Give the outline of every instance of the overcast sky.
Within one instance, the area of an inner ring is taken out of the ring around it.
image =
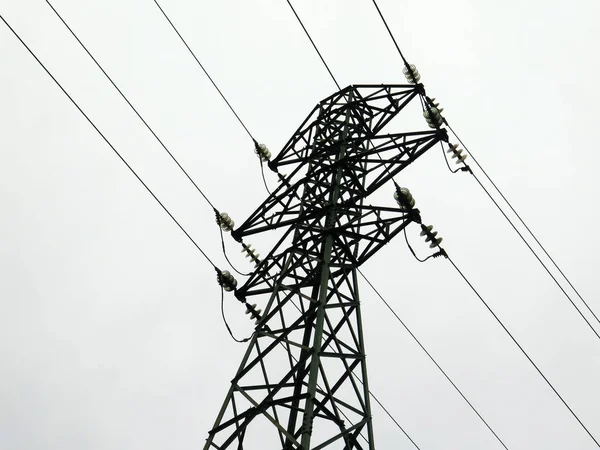
[[[197,449],[203,445],[245,348],[231,340],[219,317],[220,291],[211,267],[5,26],[0,23],[0,449]],[[446,117],[592,307],[600,314],[598,275],[600,244],[595,234],[599,196],[597,142],[600,64],[598,55],[600,4],[597,0],[449,1],[378,1],[407,58],[419,68],[428,94],[441,102]],[[211,200],[240,224],[266,196],[250,139],[173,32],[152,0],[54,1],[54,5]],[[600,342],[470,176],[449,174],[439,150],[434,148],[397,178],[411,190],[424,219],[441,233],[445,248],[590,430],[600,439]],[[446,260],[416,263],[399,237],[366,264],[365,273],[511,449],[593,449],[594,444]],[[284,0],[162,1],[162,5],[256,138],[277,153],[317,102],[336,89]],[[71,36],[44,1],[0,0],[0,13],[9,22],[220,268],[226,268],[212,211]],[[502,448],[365,283],[361,288],[370,387],[422,449],[497,449]],[[341,85],[357,83],[404,83],[402,63],[369,0],[297,0],[294,4]],[[372,406],[376,445],[381,449],[415,448],[376,405]],[[253,329],[240,304],[229,294],[225,308],[235,334],[244,337]],[[227,240],[232,260],[250,270],[232,239]],[[377,194],[378,201],[394,205],[391,185]],[[427,129],[417,110],[408,130]],[[418,228],[409,228],[409,238],[418,244]]]

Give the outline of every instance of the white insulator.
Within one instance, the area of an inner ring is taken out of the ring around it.
[[[265,144],[257,144],[259,145],[255,147],[255,152],[263,162],[266,161],[270,160],[271,156],[271,152],[270,152]]]
[[[443,238],[439,237],[435,237],[439,234],[438,233],[437,231],[431,231],[433,230],[433,226],[429,225],[430,226],[426,226],[422,225],[422,230],[420,234],[420,236],[425,236],[425,242],[430,242],[429,248],[433,248],[437,246],[442,242]]]
[[[456,158],[457,159],[456,163],[464,162],[468,156],[467,154],[463,154],[461,149],[458,152],[454,153],[451,157],[452,159]]]
[[[447,152],[445,153],[452,153],[456,152],[459,146],[458,144],[451,144],[449,149],[445,151]]]
[[[441,238],[434,239],[429,246],[429,248],[435,248],[435,247],[440,245],[440,244],[443,240],[443,238],[439,237]]]
[[[262,309],[258,308],[256,308],[257,304],[251,304],[253,305],[246,304],[246,309],[245,314],[250,315],[251,315],[251,317],[255,318],[255,325],[256,323],[257,325],[261,318],[260,315],[262,311]]]
[[[430,232],[433,228],[433,226],[431,225],[424,227],[420,233],[420,236],[424,236]]]
[[[242,250],[241,252],[245,254],[244,256],[254,262],[257,267],[260,263],[260,262],[259,258],[260,254],[256,252],[256,250],[249,245],[245,245]]]
[[[419,73],[414,64],[411,64],[407,67],[406,65],[403,69],[403,73],[405,77],[409,83],[416,83],[420,81],[421,77]]]
[[[225,231],[232,231],[234,227],[235,223],[227,213],[223,212],[219,214],[219,220],[218,222],[220,227]]]
[[[451,153],[451,157],[452,159],[456,159],[456,164],[459,164],[467,159],[468,155],[468,154],[464,153],[463,154],[464,150],[459,148],[458,144],[452,144],[446,152]]]

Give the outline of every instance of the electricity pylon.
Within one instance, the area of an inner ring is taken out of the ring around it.
[[[357,276],[357,269],[412,221],[420,222],[419,211],[399,200],[398,206],[373,206],[364,202],[369,196],[438,142],[448,140],[445,130],[436,125],[434,130],[387,134],[382,133],[383,128],[412,101],[424,93],[421,84],[401,85],[353,85],[335,93],[319,103],[277,156],[267,165],[279,175],[279,186],[232,235],[250,251],[244,240],[248,236],[267,232],[278,236],[278,241],[263,260],[255,259],[257,266],[244,284],[235,290],[236,297],[247,305],[248,311],[256,321],[256,329],[203,449],[292,449],[315,450],[327,447],[350,449],[374,449],[374,443]]]

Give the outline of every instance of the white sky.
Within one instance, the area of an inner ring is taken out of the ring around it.
[[[0,270],[0,449],[195,449],[202,446],[245,348],[230,339],[219,317],[219,288],[209,265],[2,23],[0,27]],[[599,193],[595,136],[600,70],[598,54],[600,5],[596,0],[505,2],[453,1],[406,2],[378,1],[407,58],[419,68],[429,95],[441,101],[447,118],[597,313],[600,309],[597,275],[600,247],[595,235],[596,203]],[[217,207],[241,223],[266,196],[251,142],[151,0],[105,0],[101,2],[55,0],[53,4]],[[439,150],[432,150],[397,179],[412,190],[424,219],[443,235],[445,248],[595,436],[600,438],[600,343],[469,175],[448,173]],[[363,270],[511,449],[593,449],[593,443],[451,267],[443,259],[421,264],[413,260],[400,236],[379,253]],[[317,102],[336,89],[284,0],[162,1],[162,5],[255,136],[276,154]],[[216,263],[226,269],[211,209],[192,187],[44,2],[0,0],[0,12]],[[497,449],[498,443],[365,284],[361,293],[371,387],[422,449]],[[296,0],[295,6],[340,83],[404,83],[401,62],[370,0]],[[373,410],[377,447],[383,449],[414,448],[375,404]],[[235,333],[240,337],[252,331],[242,307],[229,296],[225,307]],[[235,243],[227,240],[234,261],[246,268]],[[376,198],[393,205],[391,186]],[[416,227],[410,239],[419,242]]]

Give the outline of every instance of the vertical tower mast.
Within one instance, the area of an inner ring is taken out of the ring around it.
[[[384,126],[422,92],[422,85],[359,85],[347,87],[320,102],[269,166],[280,175],[280,185],[232,235],[245,245],[244,239],[254,234],[267,232],[280,237],[270,252],[235,294],[241,301],[256,301],[260,306],[248,306],[257,323],[255,331],[205,445],[204,449],[246,448],[315,450],[327,447],[350,449],[374,449],[374,444],[357,278],[357,269],[413,220],[419,220],[417,210],[394,207],[365,205],[365,199],[436,143],[447,138],[444,130],[387,134],[380,133]]]

